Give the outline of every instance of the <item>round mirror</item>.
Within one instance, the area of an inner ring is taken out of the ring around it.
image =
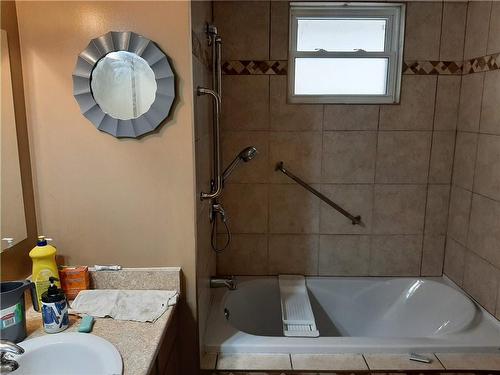
[[[175,78],[166,55],[162,52],[154,42],[140,35],[130,32],[110,32],[92,40],[87,47],[78,57],[73,76],[73,92],[83,115],[93,123],[99,130],[109,133],[116,137],[131,137],[136,138],[155,130],[168,115],[175,97]]]
[[[94,99],[104,112],[117,119],[126,120],[137,118],[148,111],[155,99],[157,87],[153,70],[145,60],[136,54],[126,51],[110,52],[98,62],[92,73],[91,80],[91,86]]]

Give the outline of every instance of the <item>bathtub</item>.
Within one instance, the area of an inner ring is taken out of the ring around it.
[[[310,277],[305,279],[320,338],[284,337],[282,329],[280,299],[278,279],[274,277],[239,277],[238,290],[213,289],[213,299],[207,325],[206,339],[206,350],[210,352],[241,353],[362,353],[385,352],[390,353],[427,352],[494,352],[500,350],[500,323],[483,309],[476,304],[447,278],[430,278]]]

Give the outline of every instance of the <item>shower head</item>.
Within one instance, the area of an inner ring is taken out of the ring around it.
[[[256,148],[253,146],[249,146],[251,147],[247,147],[244,149],[238,154],[238,159],[239,157],[242,161],[247,162],[251,160],[256,156],[258,152]]]
[[[222,175],[222,180],[223,184],[224,182],[238,165],[241,161],[246,162],[247,162],[253,159],[258,153],[257,149],[253,146],[249,146],[242,150],[229,165],[224,171]]]

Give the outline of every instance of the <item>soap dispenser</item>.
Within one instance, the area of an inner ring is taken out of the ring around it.
[[[29,254],[33,261],[32,280],[35,284],[38,303],[41,307],[41,299],[44,292],[46,292],[50,284],[49,279],[50,277],[59,278],[58,270],[55,258],[56,254],[56,248],[48,244],[48,240],[43,236],[39,236],[37,240],[37,246],[32,249]]]
[[[49,279],[50,285],[47,291],[42,294],[42,314],[44,329],[47,333],[57,333],[66,329],[69,324],[68,309],[68,305],[65,294],[54,284],[58,279],[51,276]]]

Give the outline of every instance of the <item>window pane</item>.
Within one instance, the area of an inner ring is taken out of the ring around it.
[[[295,95],[386,95],[386,90],[388,58],[295,58]]]
[[[328,51],[351,52],[357,49],[373,52],[379,52],[384,51],[386,23],[386,19],[298,19],[297,40],[297,51],[313,51],[321,49]]]

